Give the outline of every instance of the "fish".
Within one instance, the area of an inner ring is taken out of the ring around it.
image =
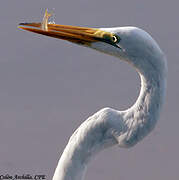
[[[48,31],[48,27],[49,21],[48,23],[50,16],[51,18],[52,14],[51,12],[50,14],[46,8],[45,12],[41,25],[41,29],[45,31]]]

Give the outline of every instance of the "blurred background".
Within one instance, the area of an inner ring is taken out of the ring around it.
[[[82,26],[97,27],[129,26],[137,26],[149,32],[158,43],[167,56],[169,69],[167,96],[165,105],[159,121],[154,131],[141,142],[131,149],[122,149],[115,147],[103,151],[90,163],[85,180],[100,179],[107,180],[150,179],[174,180],[178,179],[179,146],[178,133],[179,122],[178,118],[179,106],[179,85],[178,81],[179,69],[179,60],[178,55],[179,41],[178,37],[179,31],[178,14],[179,0],[166,1],[160,0],[152,0],[148,1],[136,0],[77,0],[73,1],[65,0],[33,0],[29,1],[17,0],[1,0],[0,7],[0,119],[0,174],[32,174],[45,174],[48,180],[52,178],[55,169],[59,158],[69,138],[75,129],[88,117],[103,107],[110,107],[122,110],[126,109],[135,102],[140,90],[140,81],[138,75],[132,67],[116,58],[60,40],[38,35],[23,31],[17,28],[18,24],[22,22],[41,22],[45,9],[54,10],[56,23]]]

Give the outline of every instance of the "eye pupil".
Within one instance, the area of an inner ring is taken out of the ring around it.
[[[115,41],[115,44],[118,40],[116,36],[113,36],[112,39],[114,43]]]

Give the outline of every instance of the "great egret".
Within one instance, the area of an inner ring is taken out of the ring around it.
[[[94,28],[71,26],[67,25],[49,24],[48,21],[50,14],[46,11],[43,22],[41,23],[21,23],[19,27],[22,29],[41,34],[69,41],[77,44],[86,46],[94,49],[117,57],[129,63],[136,69],[140,76],[141,80],[141,88],[139,96],[135,104],[125,111],[119,111],[108,107],[100,110],[83,122],[70,138],[68,143],[60,159],[52,180],[80,180],[84,179],[84,175],[86,170],[87,164],[92,157],[98,152],[103,149],[110,146],[116,145],[127,148],[131,147],[144,138],[154,127],[159,117],[160,111],[165,98],[166,88],[167,62],[165,57],[158,45],[150,35],[145,31],[135,27],[126,27],[104,28],[98,29]]]

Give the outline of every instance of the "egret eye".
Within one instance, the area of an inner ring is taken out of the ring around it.
[[[114,34],[112,37],[113,42],[115,43],[119,40],[118,39]]]
[[[112,45],[115,46],[116,46],[117,42],[118,44],[120,40],[120,37],[119,36],[115,34],[109,33],[107,33],[107,32],[103,34],[101,39],[99,40],[103,40],[102,41]]]

